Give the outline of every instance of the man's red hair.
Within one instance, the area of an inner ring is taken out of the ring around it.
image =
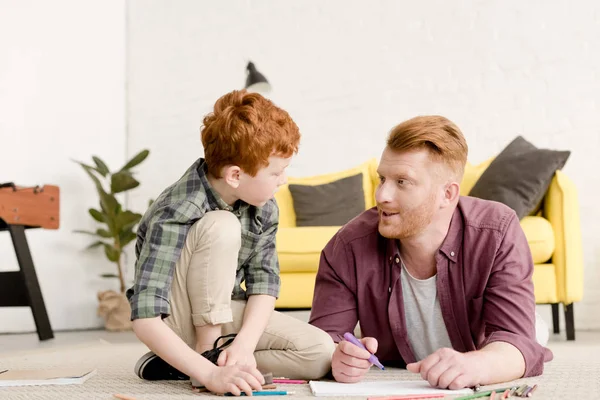
[[[468,155],[468,147],[465,139],[459,128],[452,122],[445,117],[433,115],[434,116],[419,116],[403,122],[392,129],[387,140],[387,145],[390,149],[400,152],[424,148],[428,149],[433,159],[443,163],[454,173],[456,178],[461,179],[463,175]]]

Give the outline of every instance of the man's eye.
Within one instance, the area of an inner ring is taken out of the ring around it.
[[[379,180],[382,184],[385,180],[385,178],[381,176],[379,176]]]
[[[402,185],[406,184],[406,181],[404,179],[400,179],[396,182],[400,185]]]

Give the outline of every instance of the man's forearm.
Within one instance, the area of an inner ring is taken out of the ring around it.
[[[514,346],[508,343],[499,341],[490,343],[477,352],[482,359],[485,370],[483,381],[479,384],[491,384],[510,381],[521,378],[525,372],[525,361],[521,352]]]
[[[133,329],[136,335],[148,348],[173,367],[204,384],[210,371],[216,367],[209,361],[191,348],[180,338],[162,321],[160,317],[151,318],[137,319],[133,321]]]
[[[266,327],[270,317],[274,309],[275,298],[269,295],[252,295],[248,298],[245,310],[241,329],[237,337],[254,351],[259,340]]]

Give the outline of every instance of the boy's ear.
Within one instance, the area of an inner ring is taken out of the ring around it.
[[[238,187],[240,183],[240,179],[241,169],[240,167],[234,165],[230,165],[230,166],[225,167],[222,174],[223,178],[227,184],[234,188]]]

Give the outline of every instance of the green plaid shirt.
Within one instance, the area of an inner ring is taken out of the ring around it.
[[[233,207],[226,204],[210,185],[207,178],[205,161],[201,158],[195,162],[179,180],[165,190],[149,208],[140,222],[137,232],[135,278],[134,286],[126,292],[132,308],[132,319],[145,318],[160,316],[164,318],[170,314],[170,290],[175,267],[191,226],[211,210],[227,210],[232,212],[240,219],[242,239],[235,284],[232,294],[232,299],[246,299],[248,295],[263,294],[278,297],[280,288],[279,265],[275,245],[275,237],[278,227],[279,211],[274,198],[262,207],[251,206],[239,200]],[[246,292],[239,286],[245,280]]]

